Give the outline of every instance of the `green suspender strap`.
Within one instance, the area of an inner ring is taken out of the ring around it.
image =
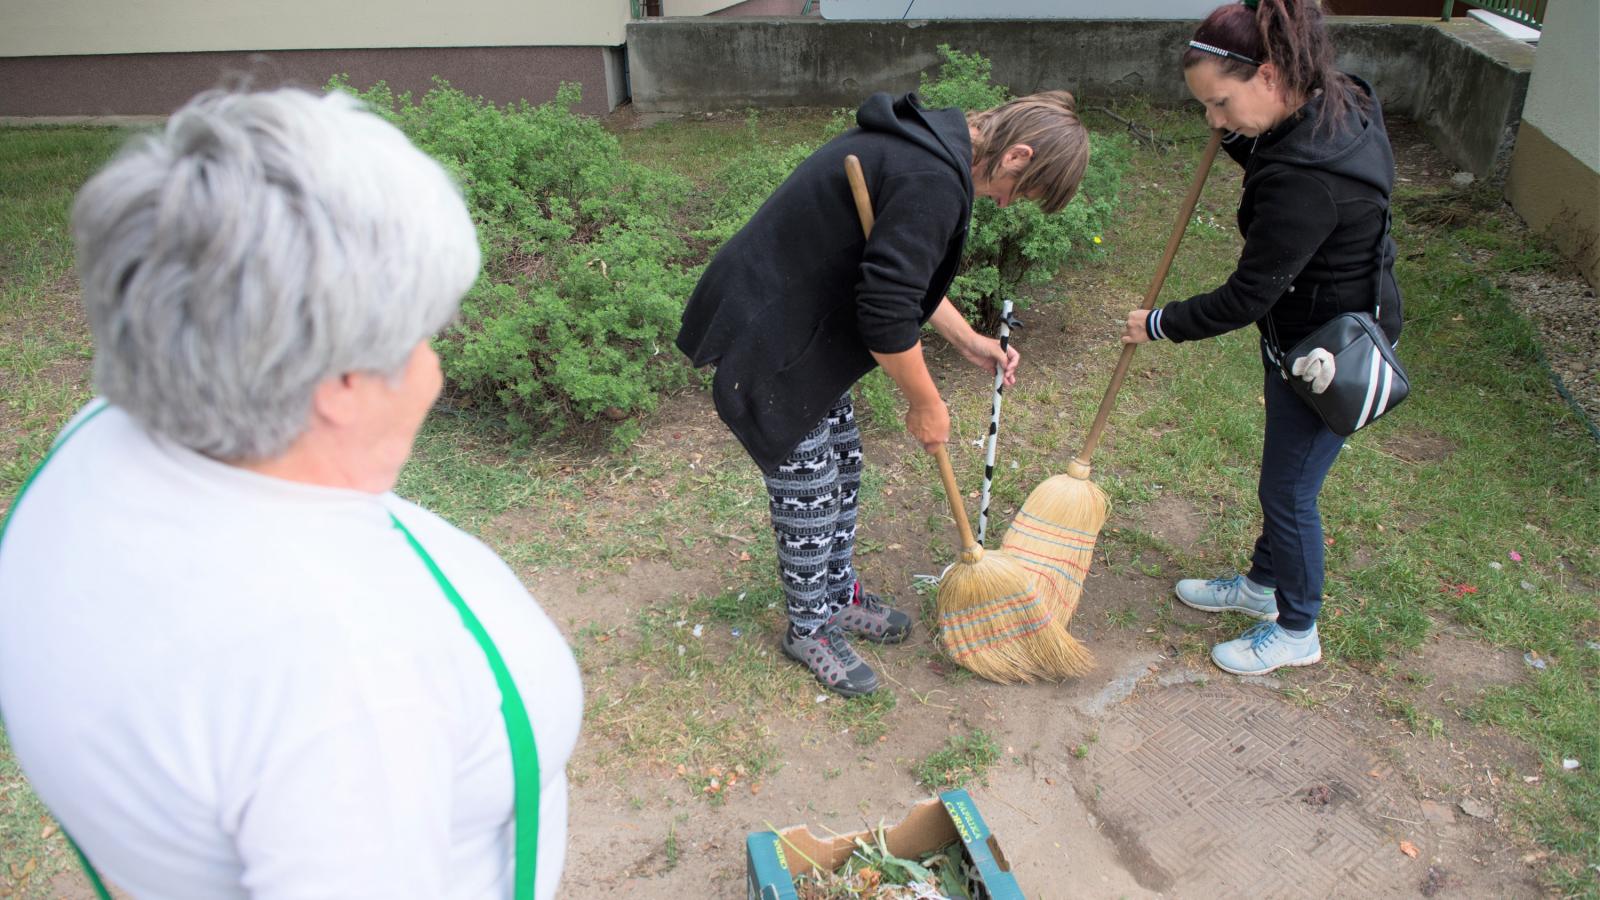
[[[541,788],[537,749],[525,706],[504,662],[488,633],[428,553],[392,512],[390,521],[404,536],[412,550],[422,561],[481,648],[493,673],[502,695],[501,707],[510,745],[514,784],[515,841],[514,900],[532,900],[535,896],[540,794]],[[11,518],[29,487],[57,451],[83,426],[106,409],[110,404],[103,403],[84,416],[56,442],[20,488],[0,528],[0,538],[2,542]],[[105,884],[76,843],[68,834],[68,842],[81,864],[99,900],[112,900]]]
[[[390,513],[391,522],[405,537],[411,548],[422,561],[459,614],[466,628],[478,642],[491,668],[502,695],[501,709],[509,740],[514,780],[515,845],[514,900],[533,900],[535,893],[541,783],[536,743],[523,701],[493,640],[428,553],[398,518]]]

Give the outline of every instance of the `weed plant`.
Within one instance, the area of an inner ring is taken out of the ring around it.
[[[928,789],[936,791],[962,786],[975,781],[986,783],[987,773],[1000,758],[1000,749],[992,735],[981,729],[974,729],[965,734],[950,736],[941,748],[916,765],[913,772],[918,782]]]

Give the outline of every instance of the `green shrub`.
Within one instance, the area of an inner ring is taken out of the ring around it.
[[[1050,281],[1065,264],[1097,254],[1098,239],[1116,210],[1122,175],[1130,165],[1131,149],[1125,137],[1092,135],[1090,162],[1076,199],[1063,210],[1048,217],[1032,202],[1017,202],[1004,209],[983,198],[976,203],[961,271],[951,289],[950,298],[980,327],[992,331],[998,322],[1002,301],[1008,297],[1023,305],[1019,290],[1025,284],[1042,284]],[[990,108],[1011,99],[1007,87],[991,84],[991,65],[986,58],[940,45],[939,51],[944,61],[936,78],[922,77],[921,92],[927,105],[935,107],[955,105],[969,112]]]
[[[499,411],[517,433],[551,433],[598,419],[617,421],[653,408],[661,389],[687,381],[688,370],[669,349],[699,264],[672,217],[688,196],[687,181],[625,161],[615,138],[592,119],[571,112],[581,97],[577,85],[563,85],[552,103],[499,106],[463,94],[439,79],[420,101],[379,84],[356,94],[451,171],[459,181],[477,227],[485,259],[484,275],[463,301],[460,322],[437,341],[451,396],[459,403]],[[351,90],[346,80],[336,78],[329,88]]]
[[[341,76],[328,87],[354,93],[445,166],[458,179],[478,230],[484,256],[484,275],[463,300],[460,321],[436,341],[452,401],[501,415],[517,434],[550,434],[592,421],[614,422],[614,444],[639,431],[630,418],[653,409],[661,392],[694,377],[671,347],[683,306],[706,259],[742,225],[818,143],[854,124],[850,111],[839,111],[817,144],[771,146],[758,140],[759,118],[751,114],[749,149],[736,155],[710,180],[714,190],[692,195],[688,179],[624,160],[618,142],[598,121],[573,113],[581,90],[565,84],[551,103],[498,106],[463,93],[439,78],[422,98],[392,92],[383,82],[358,92]],[[992,323],[1000,296],[1013,294],[1019,284],[1045,282],[1074,254],[1093,252],[1090,240],[1110,217],[1127,151],[1125,144],[1099,139],[1080,199],[1053,218],[1024,202],[1002,212],[986,201],[978,204],[964,268],[951,293],[975,318]],[[941,47],[945,62],[939,78],[923,83],[929,104],[984,108],[1005,100],[1006,88],[991,84],[989,60]]]
[[[958,107],[968,112],[988,109],[1002,104],[1011,99],[1008,87],[991,83],[992,63],[978,53],[966,54],[942,43],[937,49],[943,60],[936,78],[930,79],[925,72],[919,78],[919,93],[928,108]]]

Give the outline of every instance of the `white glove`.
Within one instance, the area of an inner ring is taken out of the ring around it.
[[[1316,348],[1311,353],[1294,361],[1291,372],[1311,384],[1311,391],[1314,395],[1323,393],[1331,382],[1335,373],[1335,359],[1325,348]]]

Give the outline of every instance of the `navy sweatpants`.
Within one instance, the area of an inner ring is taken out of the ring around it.
[[[1317,496],[1345,440],[1327,428],[1318,415],[1295,394],[1276,366],[1267,361],[1264,388],[1266,421],[1258,495],[1263,515],[1263,531],[1256,541],[1249,578],[1259,585],[1275,587],[1280,626],[1296,631],[1311,628],[1321,608],[1324,579],[1324,540]]]

